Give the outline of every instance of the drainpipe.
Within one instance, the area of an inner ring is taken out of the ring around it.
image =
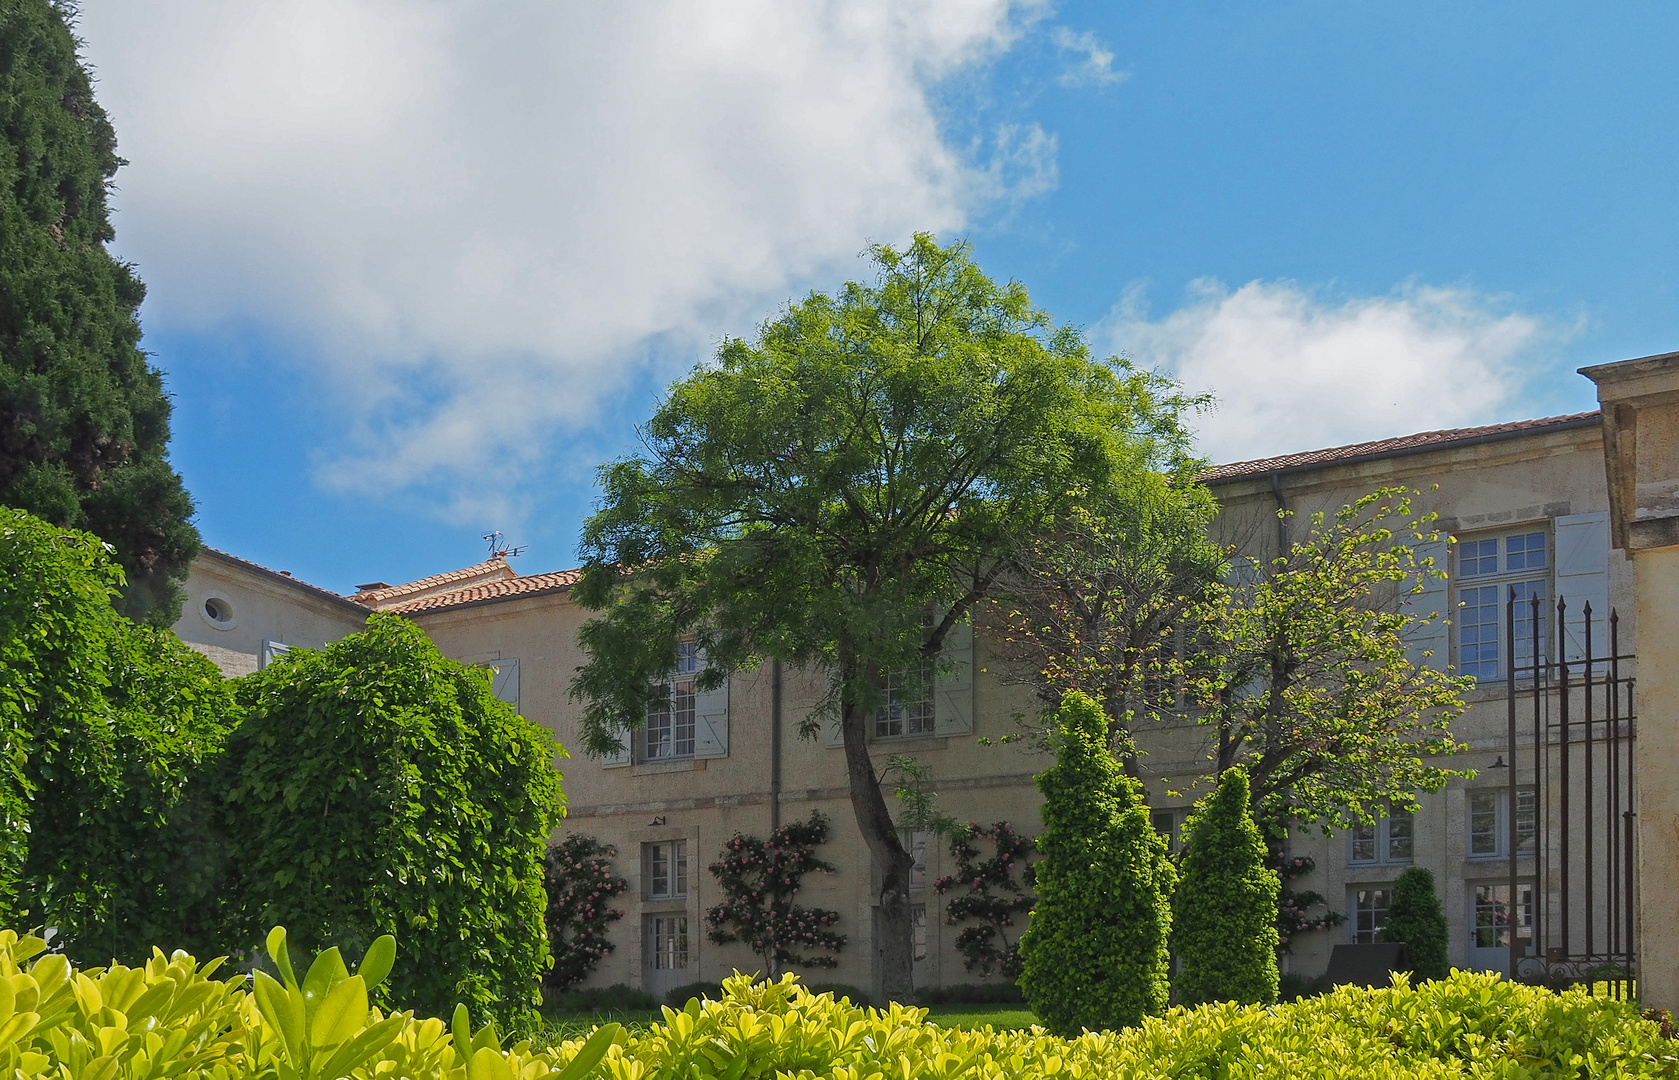
[[[1277,505],[1278,515],[1278,557],[1286,557],[1292,549],[1288,517],[1284,515],[1289,510],[1280,479],[1280,473],[1273,469],[1269,474],[1270,485]]]
[[[780,803],[782,783],[782,744],[783,674],[781,661],[773,660],[771,672],[771,720],[770,743],[771,766],[770,781],[770,829],[773,834],[780,826]]]

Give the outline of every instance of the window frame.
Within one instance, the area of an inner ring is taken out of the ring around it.
[[[1475,677],[1478,683],[1505,682],[1511,643],[1506,641],[1505,608],[1512,587],[1538,586],[1541,595],[1539,637],[1540,660],[1547,659],[1551,646],[1551,605],[1554,601],[1555,540],[1551,521],[1454,538],[1449,574],[1453,630],[1451,642],[1452,669]],[[1531,615],[1524,615],[1523,602],[1530,593],[1519,595],[1516,633],[1518,641],[1532,641]],[[1494,655],[1465,662],[1465,646],[1485,646],[1484,633],[1491,630]],[[1490,621],[1469,623],[1470,614],[1486,611],[1485,597],[1467,595],[1470,590],[1493,589]],[[1492,570],[1469,572],[1464,569],[1466,557],[1481,562],[1492,559]],[[1535,553],[1527,544],[1536,537],[1542,542],[1542,565],[1529,565]],[[1534,662],[1519,649],[1516,656],[1517,670]],[[1495,545],[1491,554],[1470,554],[1471,548],[1487,544]],[[1473,631],[1476,641],[1466,642],[1465,637]],[[1514,541],[1522,541],[1518,549],[1512,547]]]
[[[1373,944],[1378,943],[1391,911],[1393,885],[1390,881],[1385,883],[1348,884],[1348,934],[1347,941],[1352,944]],[[1372,894],[1372,900],[1367,909],[1361,899],[1365,893]],[[1370,915],[1370,927],[1366,930],[1362,924],[1366,909]],[[1376,895],[1382,899],[1379,905],[1373,901]]]
[[[644,855],[646,879],[645,897],[651,901],[667,901],[686,900],[689,894],[689,872],[687,842],[684,837],[670,840],[650,842],[644,845]],[[661,860],[664,864],[663,877],[665,884],[662,892],[659,886]]]
[[[1484,899],[1482,894],[1509,890],[1509,881],[1471,881],[1466,883],[1469,906],[1469,916],[1467,920],[1468,947],[1471,951],[1509,948],[1508,925],[1500,927],[1496,921],[1483,924],[1480,917],[1484,909],[1491,911],[1496,920],[1496,909],[1492,906],[1500,903],[1509,904],[1508,900],[1499,901],[1495,896]],[[1518,879],[1516,909],[1516,939],[1532,942],[1535,883],[1531,878]],[[1494,944],[1482,944],[1482,931],[1491,932]],[[1503,941],[1497,940],[1502,936],[1507,938]]]
[[[699,646],[694,642],[680,642],[678,646],[677,665],[669,678],[658,685],[665,691],[661,700],[649,699],[643,726],[643,736],[639,741],[642,761],[657,762],[691,759],[695,757],[697,741],[697,679],[699,672]]]
[[[915,665],[919,675],[911,682],[906,682],[906,671],[888,672],[884,689],[885,703],[877,710],[871,729],[871,740],[881,741],[932,737],[937,734],[936,698],[936,665],[932,659],[924,659]],[[913,698],[908,696],[912,688],[916,692]],[[889,730],[895,724],[898,730]]]
[[[1509,792],[1506,786],[1468,789],[1465,802],[1466,859],[1478,861],[1509,858]],[[1519,785],[1517,792],[1517,855],[1521,858],[1531,858],[1536,849],[1538,818],[1538,793],[1535,785]],[[1493,801],[1493,850],[1476,851],[1476,816],[1485,812],[1476,808],[1477,799],[1490,797]],[[1531,823],[1524,832],[1521,821],[1525,816]]]
[[[1369,825],[1359,824],[1353,826],[1348,835],[1347,862],[1348,866],[1363,866],[1410,865],[1415,862],[1415,811],[1398,817],[1386,812]],[[1409,847],[1408,853],[1399,856],[1393,853],[1394,843],[1402,837],[1395,836],[1391,824],[1400,820],[1408,827],[1408,835],[1403,836]],[[1357,845],[1365,840],[1372,844],[1372,857],[1362,858],[1357,855]],[[1369,829],[1369,836],[1360,835]]]
[[[651,968],[656,971],[689,970],[691,958],[691,943],[687,914],[683,912],[668,912],[649,915],[649,948],[652,955]],[[668,941],[669,947],[661,947]]]

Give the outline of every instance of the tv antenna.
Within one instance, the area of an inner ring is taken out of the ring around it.
[[[483,539],[489,544],[489,555],[490,559],[504,558],[521,556],[526,550],[525,546],[514,547],[504,542],[502,533],[498,530],[484,535]]]

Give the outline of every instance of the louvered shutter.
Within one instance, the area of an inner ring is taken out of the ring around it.
[[[520,673],[519,660],[515,658],[505,658],[492,661],[485,665],[492,673],[492,692],[494,696],[517,711],[520,704]]]
[[[622,730],[617,733],[623,748],[608,755],[603,756],[602,761],[603,767],[612,768],[625,767],[633,764],[633,752],[632,752],[634,733],[627,730]]]
[[[1598,656],[1608,655],[1609,584],[1608,579],[1609,533],[1607,512],[1561,516],[1555,520],[1555,584],[1557,596],[1567,602],[1563,630],[1564,658],[1572,663],[1582,661],[1585,655],[1585,606],[1590,604],[1592,651]]]
[[[1404,635],[1408,658],[1413,666],[1445,671],[1451,667],[1450,644],[1450,579],[1425,574],[1421,580],[1422,592],[1402,596],[1400,607],[1401,612],[1415,619],[1428,621],[1414,623],[1407,628]],[[1450,547],[1446,540],[1419,542],[1414,548],[1417,563],[1424,563],[1432,560],[1433,571],[1449,571]]]
[[[727,757],[729,752],[729,682],[727,679],[714,690],[697,690],[695,698],[695,758]],[[705,659],[702,651],[699,661],[699,670],[705,670]]]

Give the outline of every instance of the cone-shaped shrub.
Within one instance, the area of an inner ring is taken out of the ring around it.
[[[1278,999],[1279,974],[1276,955],[1279,939],[1276,923],[1280,883],[1276,871],[1266,866],[1266,848],[1249,806],[1250,788],[1246,771],[1239,766],[1224,771],[1214,792],[1201,801],[1186,823],[1181,876],[1174,898],[1173,942],[1179,965],[1176,983],[1179,1004],[1188,1006],[1215,1001],[1232,1001],[1244,1004],[1272,1004]]]
[[[1447,921],[1436,892],[1434,878],[1430,871],[1420,867],[1412,867],[1401,874],[1394,885],[1388,919],[1381,935],[1383,941],[1406,943],[1411,971],[1418,981],[1444,979],[1449,975]]]
[[[1166,1009],[1169,995],[1169,898],[1175,877],[1164,839],[1152,828],[1137,781],[1124,775],[1108,748],[1107,721],[1099,705],[1086,695],[1069,692],[1055,718],[1057,763],[1036,779],[1045,800],[1042,811],[1044,830],[1037,843],[1044,858],[1035,866],[1035,887],[1039,897],[1019,946],[1024,966],[1019,982],[1038,1017],[1056,1034],[1076,1034],[1082,1029],[1109,1029],[1133,1025]]]

